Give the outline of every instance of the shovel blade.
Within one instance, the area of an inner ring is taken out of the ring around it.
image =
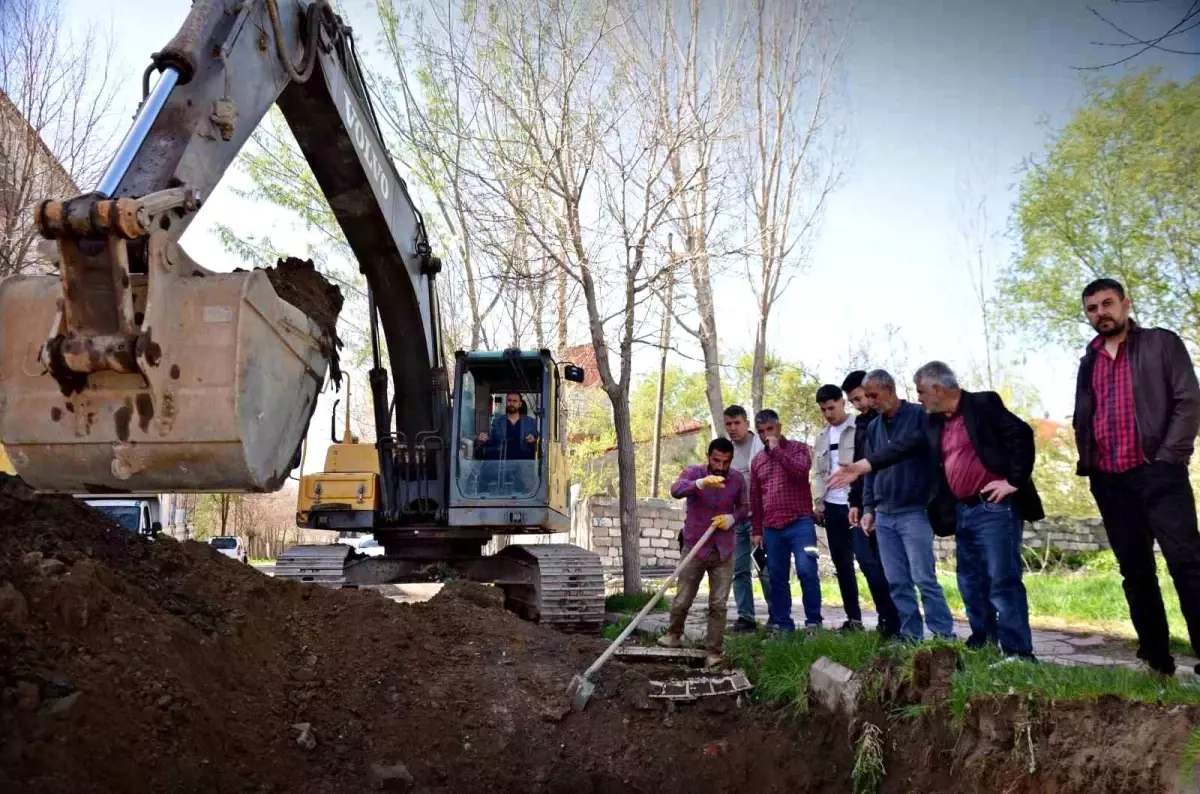
[[[587,678],[577,674],[572,679],[568,687],[567,694],[572,711],[581,711],[586,705],[595,688],[595,684]]]

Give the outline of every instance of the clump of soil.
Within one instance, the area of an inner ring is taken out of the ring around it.
[[[330,282],[316,270],[313,261],[289,257],[284,259],[279,259],[276,266],[264,269],[273,287],[280,298],[304,312],[324,332],[323,353],[329,358],[331,378],[339,385],[341,376],[337,351],[343,346],[336,332],[337,320],[344,303],[344,299],[338,286]]]
[[[1200,718],[1200,709],[1180,706],[1167,708],[1107,697],[1094,702],[1050,703],[1019,694],[970,701],[961,724],[957,724],[945,705],[958,659],[953,649],[939,648],[916,654],[912,679],[895,688],[896,698],[888,703],[867,703],[857,719],[885,728],[883,792],[924,792],[990,791],[1034,794],[1045,792],[1174,792],[1180,779],[1183,749]],[[915,704],[938,707],[914,717],[904,717],[900,707]]]
[[[374,784],[424,792],[644,792],[844,790],[851,759],[844,735],[827,736],[824,724],[803,746],[770,715],[722,701],[668,712],[647,698],[649,670],[610,663],[585,711],[568,711],[566,684],[598,654],[604,643],[529,624],[502,610],[484,587],[456,584],[426,604],[401,605],[368,591],[337,590],[274,580],[201,544],[131,536],[74,499],[36,497],[15,479],[0,476],[0,779],[3,792],[362,792]],[[380,773],[401,763],[414,782]]]

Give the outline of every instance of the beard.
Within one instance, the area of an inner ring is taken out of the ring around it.
[[[1114,319],[1106,318],[1097,322],[1093,327],[1101,336],[1110,337],[1118,335],[1125,331],[1128,321],[1118,321]]]

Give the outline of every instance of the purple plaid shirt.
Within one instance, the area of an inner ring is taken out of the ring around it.
[[[1104,346],[1104,338],[1099,336],[1091,343],[1096,352],[1092,376],[1092,386],[1096,408],[1093,423],[1096,446],[1097,469],[1102,472],[1117,473],[1127,471],[1145,462],[1136,421],[1131,368],[1128,353],[1128,341],[1122,342],[1115,357],[1110,356]]]
[[[690,548],[697,543],[717,515],[733,514],[735,525],[747,521],[748,490],[744,479],[738,470],[731,469],[725,476],[724,487],[700,489],[696,488],[695,481],[710,475],[706,465],[699,464],[686,467],[671,488],[671,494],[674,498],[687,500],[687,506],[683,534],[685,548]],[[698,552],[697,556],[702,558],[711,553],[714,543],[721,561],[729,560],[734,551],[735,535],[732,526],[727,530],[716,530],[708,542]]]

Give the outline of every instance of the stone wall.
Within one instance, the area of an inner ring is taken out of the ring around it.
[[[591,496],[575,504],[569,542],[597,552],[606,568],[620,568],[622,564],[621,531],[618,502],[615,498]],[[638,504],[640,562],[642,567],[674,567],[681,558],[678,536],[683,527],[684,512],[673,500],[653,499],[641,499]]]
[[[574,504],[569,542],[599,553],[605,568],[619,569],[622,561],[618,501],[613,497],[592,496]],[[682,558],[677,541],[684,519],[683,503],[675,500],[643,499],[638,501],[639,542],[642,567],[672,567]],[[1056,548],[1066,552],[1103,550],[1110,548],[1101,520],[1097,518],[1079,519],[1052,517],[1026,526],[1024,540],[1026,546],[1034,549]],[[955,555],[955,538],[935,538],[935,553],[939,560],[952,561]],[[823,530],[818,529],[823,560],[827,558],[827,548]]]
[[[1028,548],[1043,550],[1050,548],[1068,552],[1107,550],[1111,548],[1101,518],[1080,518],[1048,517],[1041,521],[1025,525],[1024,536],[1024,545]],[[935,539],[935,554],[940,561],[954,559],[955,541],[953,537]]]

